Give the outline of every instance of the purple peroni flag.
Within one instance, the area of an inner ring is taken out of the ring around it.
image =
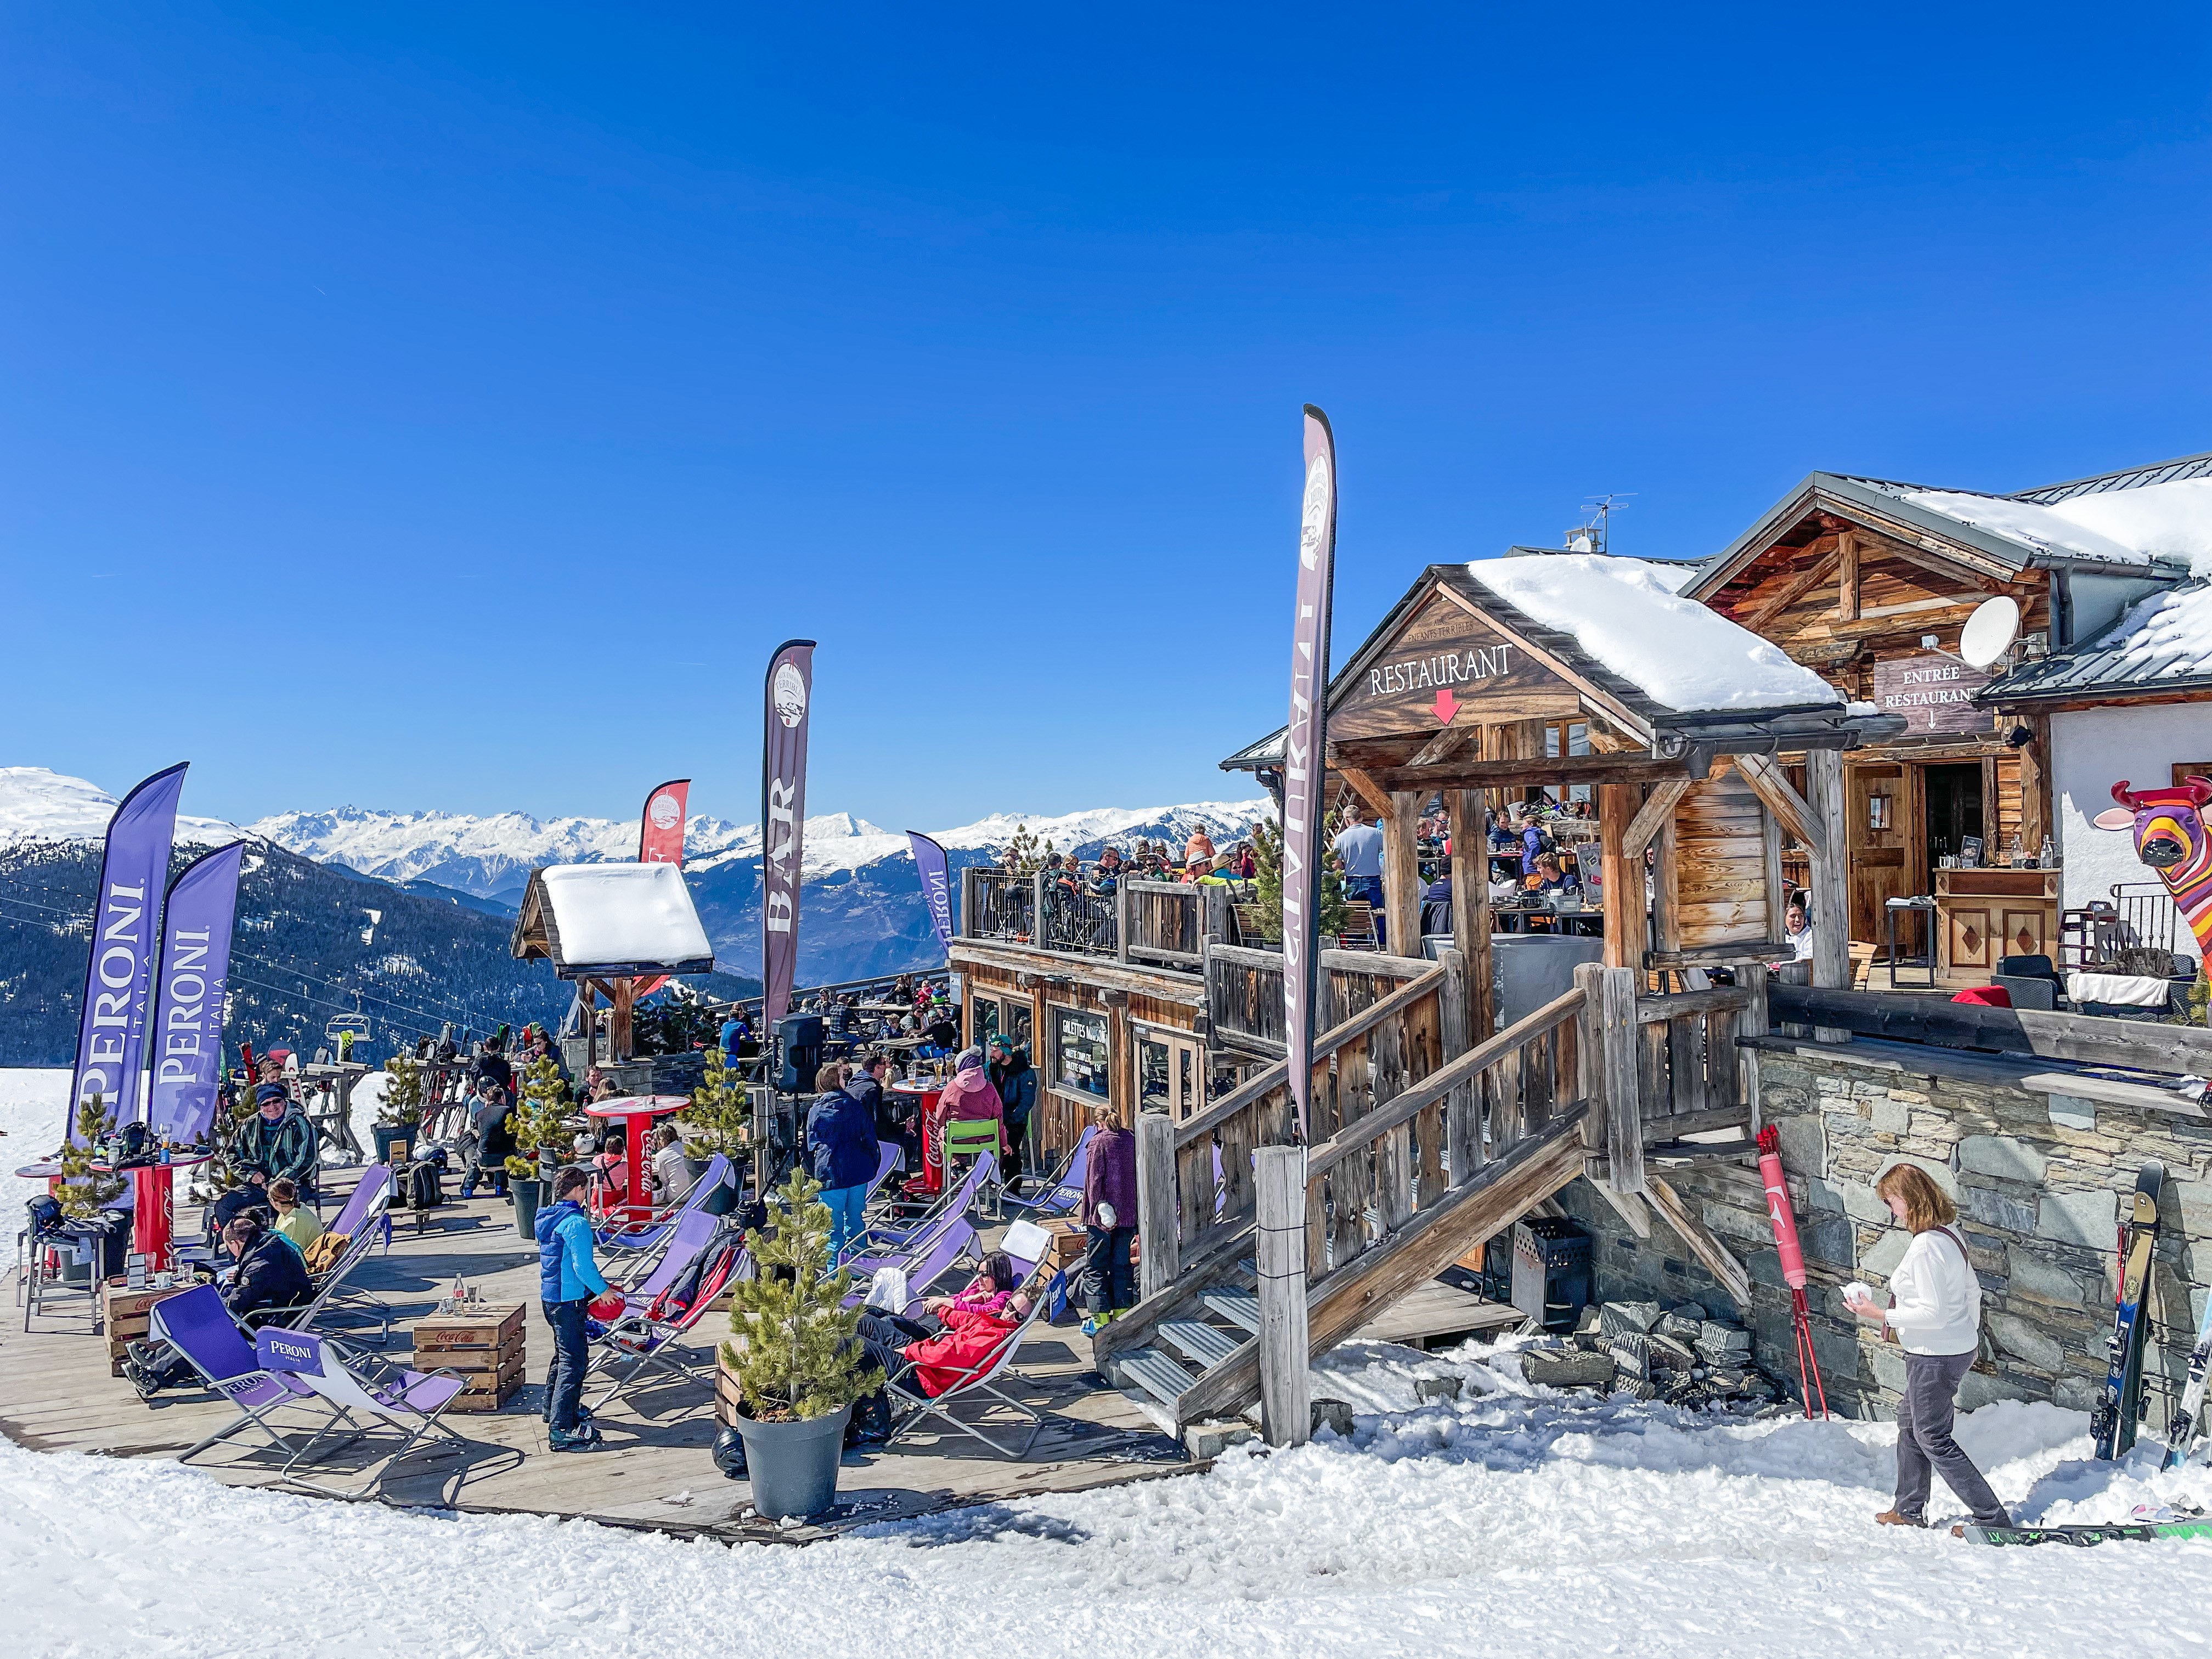
[[[189,1145],[213,1127],[221,1072],[225,997],[238,884],[246,847],[240,842],[205,854],[171,882],[163,912],[161,947],[154,1017],[148,1031],[152,1072],[148,1121],[156,1138]]]
[[[813,641],[787,641],[772,655],[765,683],[763,775],[763,1021],[768,1032],[787,1011],[794,982],[800,890]]]
[[[160,906],[173,844],[176,809],[187,764],[180,763],[143,781],[119,804],[107,828],[100,871],[66,1133],[75,1141],[78,1106],[97,1093],[118,1126],[142,1119],[141,1086],[147,1000],[157,940]]]
[[[908,831],[912,854],[918,869],[921,890],[933,926],[944,950],[949,954],[953,929],[949,886],[948,859],[945,849],[932,838],[919,832]]]
[[[1310,1093],[1316,952],[1322,860],[1322,787],[1326,771],[1327,698],[1336,512],[1336,471],[1332,431],[1322,410],[1304,406],[1304,478],[1294,623],[1290,717],[1285,734],[1283,779],[1282,903],[1287,1067],[1298,1136],[1306,1137]]]

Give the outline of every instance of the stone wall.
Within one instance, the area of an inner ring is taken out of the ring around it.
[[[1998,1397],[2042,1400],[2087,1410],[2102,1385],[2112,1316],[2116,1223],[2143,1160],[2158,1158],[2166,1170],[2152,1302],[2158,1354],[2146,1368],[2180,1379],[2212,1273],[2212,1122],[1939,1074],[1943,1051],[1932,1050],[1929,1073],[1899,1068],[1897,1045],[1885,1044],[1880,1058],[1808,1045],[1760,1056],[1760,1091],[1764,1119],[1778,1127],[1808,1267],[1815,1347],[1832,1407],[1860,1416],[1891,1417],[1905,1370],[1900,1350],[1850,1316],[1839,1291],[1854,1277],[1881,1288],[1909,1241],[1873,1188],[1890,1165],[1910,1161],[1925,1169],[1960,1206],[1960,1228],[1984,1291],[1982,1355],[1960,1395],[1967,1409]],[[1761,1369],[1795,1383],[1796,1369],[1789,1310],[1754,1161],[1655,1169],[1749,1268],[1756,1305],[1739,1313],[1754,1328]],[[1585,1183],[1577,1182],[1561,1199],[1593,1231],[1601,1296],[1734,1305],[1662,1220],[1640,1241]],[[2146,1432],[2162,1429],[2166,1404],[2153,1391]]]

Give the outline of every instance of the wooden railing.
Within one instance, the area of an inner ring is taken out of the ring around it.
[[[1133,880],[1123,883],[1117,896],[1125,947],[1121,952],[1122,959],[1196,970],[1200,965],[1207,927],[1207,890],[1200,885]]]
[[[1032,880],[994,869],[971,867],[963,871],[963,912],[960,932],[963,937],[1029,943],[1035,936],[1035,889]]]
[[[1758,963],[1738,967],[1736,985],[1680,994],[1637,998],[1637,1092],[1646,1143],[1751,1121],[1755,1080],[1737,1040],[1766,1036],[1769,1000],[1765,967]]]
[[[1205,955],[1209,1019],[1216,1039],[1259,1054],[1282,1056],[1286,1051],[1284,1022],[1283,956],[1278,951],[1215,945]],[[1323,1032],[1362,1012],[1402,984],[1434,969],[1434,963],[1365,951],[1322,951],[1317,962],[1316,1024]]]

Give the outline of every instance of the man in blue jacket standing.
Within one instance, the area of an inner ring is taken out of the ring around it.
[[[580,1403],[584,1377],[588,1361],[587,1309],[592,1299],[605,1291],[608,1285],[595,1265],[591,1224],[577,1199],[590,1180],[585,1170],[571,1165],[557,1173],[553,1184],[555,1202],[538,1212],[534,1231],[540,1254],[542,1310],[554,1337],[555,1354],[548,1373],[547,1392],[550,1449],[556,1452],[593,1449],[602,1437]]]
[[[868,1189],[879,1161],[874,1115],[866,1103],[842,1087],[842,1069],[834,1063],[818,1068],[816,1085],[821,1092],[809,1112],[805,1129],[810,1176],[822,1185],[821,1200],[830,1208],[832,1219],[830,1245],[834,1259],[865,1232],[864,1209]]]

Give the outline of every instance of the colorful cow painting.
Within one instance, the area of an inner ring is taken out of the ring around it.
[[[2208,971],[2212,973],[2212,828],[2208,828],[2204,809],[2212,800],[2212,780],[2191,775],[2178,787],[2134,791],[2126,780],[2113,786],[2111,794],[2124,811],[2106,811],[2092,821],[2101,830],[2131,830],[2138,858],[2160,875],[2197,939]]]

